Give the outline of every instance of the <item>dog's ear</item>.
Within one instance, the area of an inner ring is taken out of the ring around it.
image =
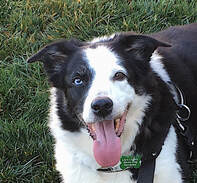
[[[159,41],[151,37],[146,36],[142,35],[121,35],[120,39],[119,40],[120,43],[122,48],[128,53],[132,53],[133,54],[140,59],[145,59],[143,58],[149,59],[156,48],[161,47],[170,47],[170,45],[166,43]]]
[[[54,62],[58,61],[62,62],[60,61],[64,60],[75,51],[78,47],[82,46],[82,42],[73,39],[68,41],[66,40],[60,40],[52,43],[46,46],[39,51],[35,54],[30,57],[27,61],[29,63],[35,62],[36,61],[40,61],[47,64],[47,62],[54,61]]]
[[[60,82],[62,83],[61,72],[65,71],[65,68],[70,56],[80,48],[83,44],[82,42],[75,40],[68,40],[70,41],[65,40],[61,40],[52,43],[46,46],[39,51],[28,59],[27,62],[30,63],[37,61],[43,62],[45,70],[48,76],[50,83],[52,83],[53,86],[60,86]]]

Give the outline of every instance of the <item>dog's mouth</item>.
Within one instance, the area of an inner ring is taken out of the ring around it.
[[[121,116],[117,116],[115,119],[111,120],[105,120],[94,123],[88,123],[87,127],[88,127],[90,135],[93,139],[94,141],[94,145],[93,149],[95,160],[96,158],[97,163],[103,167],[108,167],[116,165],[119,162],[121,154],[121,146],[120,137],[124,129],[124,126],[126,121],[126,117],[128,112],[128,107],[127,109]]]
[[[88,127],[89,132],[90,136],[94,139],[92,140],[96,140],[97,138],[96,132],[97,123],[103,123],[103,122],[113,123],[114,130],[116,134],[117,137],[120,137],[123,131],[125,122],[126,120],[126,118],[124,118],[124,113],[123,115],[114,119],[113,122],[109,121],[111,120],[106,120],[95,123],[88,123],[87,127]]]

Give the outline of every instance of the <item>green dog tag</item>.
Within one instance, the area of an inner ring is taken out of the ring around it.
[[[108,172],[106,173],[118,172],[126,170],[130,168],[136,168],[136,169],[140,168],[141,164],[141,157],[143,157],[139,155],[133,156],[135,155],[123,155],[125,156],[121,156],[119,164],[113,167],[101,168],[103,167],[96,169],[99,171]]]
[[[130,155],[128,156],[121,156],[120,161],[121,165],[120,163],[120,168],[123,170],[129,168],[136,168],[136,169],[140,167],[141,165],[141,156],[139,155],[134,156]]]

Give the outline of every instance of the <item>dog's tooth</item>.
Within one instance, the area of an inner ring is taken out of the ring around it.
[[[120,125],[120,119],[116,119],[115,122],[115,130],[117,133]]]
[[[120,118],[119,118],[114,121],[117,123],[121,122],[120,121]]]
[[[96,131],[95,126],[96,125],[92,124],[92,130],[95,132]]]

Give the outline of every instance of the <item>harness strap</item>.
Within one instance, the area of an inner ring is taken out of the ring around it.
[[[155,164],[156,160],[155,158],[153,159],[145,161],[147,162],[142,163],[142,164],[139,170],[138,175],[137,183],[153,183],[154,178]]]

